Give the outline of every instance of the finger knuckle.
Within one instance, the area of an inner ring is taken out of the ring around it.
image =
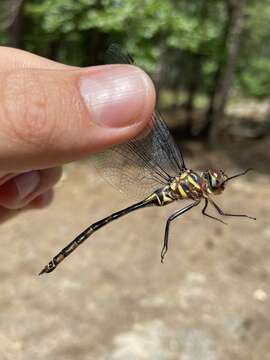
[[[48,89],[46,89],[41,75],[37,72],[24,70],[20,70],[15,72],[11,72],[5,79],[5,83],[3,86],[3,95],[4,117],[3,121],[6,125],[3,129],[7,131],[14,141],[26,143],[37,146],[43,146],[47,144],[52,135],[54,129],[53,118],[48,116],[51,111],[49,109],[50,103],[49,105]]]

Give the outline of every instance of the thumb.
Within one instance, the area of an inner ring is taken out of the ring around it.
[[[60,69],[17,68],[0,72],[0,167],[2,172],[16,172],[50,167],[81,158],[95,152],[100,151],[115,144],[126,141],[141,131],[148,121],[153,111],[155,100],[155,92],[152,82],[144,72],[135,66],[127,65],[109,65],[82,69],[68,69],[64,67]]]

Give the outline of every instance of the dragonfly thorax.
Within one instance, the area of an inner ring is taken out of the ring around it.
[[[201,172],[197,172],[190,170],[186,170],[178,176],[173,178],[170,183],[169,188],[177,199],[188,199],[186,198],[195,199],[200,199],[203,195],[206,190],[207,186],[207,182],[203,176]]]

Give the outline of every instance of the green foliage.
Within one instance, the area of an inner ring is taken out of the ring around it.
[[[261,99],[269,97],[270,89],[270,28],[269,24],[270,14],[270,5],[269,0],[262,0],[259,2],[250,2],[247,11],[247,20],[246,27],[242,42],[242,47],[237,76],[237,85],[242,90],[243,94],[249,96]]]
[[[246,95],[260,99],[263,99],[269,97],[270,87],[270,63],[269,58],[259,57],[258,59],[254,59],[249,64],[248,68],[240,73],[238,78],[239,84],[245,92]]]
[[[199,92],[207,94],[213,86],[215,79],[215,74],[225,58],[223,39],[225,29],[227,22],[227,6],[230,0],[85,0],[24,0],[25,5],[23,9],[23,38],[24,48],[33,52],[70,64],[82,66],[95,63],[109,42],[117,41],[126,49],[135,56],[137,63],[153,74],[153,76],[162,80],[165,87],[180,90],[188,89],[196,76]],[[270,33],[269,21],[270,15],[270,5],[269,0],[263,0],[259,2],[249,0],[246,10],[247,20],[237,72],[236,83],[244,95],[259,97],[269,96],[270,65],[270,47],[269,43]],[[0,41],[3,45],[7,39],[7,35],[2,28],[0,32]]]
[[[187,1],[159,0],[84,0],[46,0],[42,1],[28,0],[25,7],[25,13],[37,30],[32,29],[35,35],[31,37],[32,43],[39,33],[43,43],[59,36],[66,41],[80,41],[86,32],[94,30],[114,36],[119,36],[128,49],[138,55],[139,59],[156,61],[160,53],[159,49],[163,46],[179,48],[196,54],[204,45],[206,50],[211,48],[210,43],[217,43],[223,28],[216,18],[218,17],[222,24],[222,1],[209,1],[209,17],[201,18],[200,14],[205,6],[199,1],[195,1],[191,4]],[[146,57],[140,49],[151,45],[153,50],[146,51]],[[215,6],[217,11],[212,11]],[[37,38],[37,42],[41,40]]]

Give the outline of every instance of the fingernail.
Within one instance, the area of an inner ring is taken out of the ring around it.
[[[24,199],[35,190],[38,186],[40,182],[40,175],[38,171],[31,171],[17,176],[14,180],[17,188],[20,199]]]
[[[149,89],[153,86],[149,77],[141,70],[135,66],[119,65],[111,65],[102,67],[85,75],[81,78],[80,87],[81,94],[90,113],[91,119],[99,125],[114,128],[130,126],[143,120]]]

